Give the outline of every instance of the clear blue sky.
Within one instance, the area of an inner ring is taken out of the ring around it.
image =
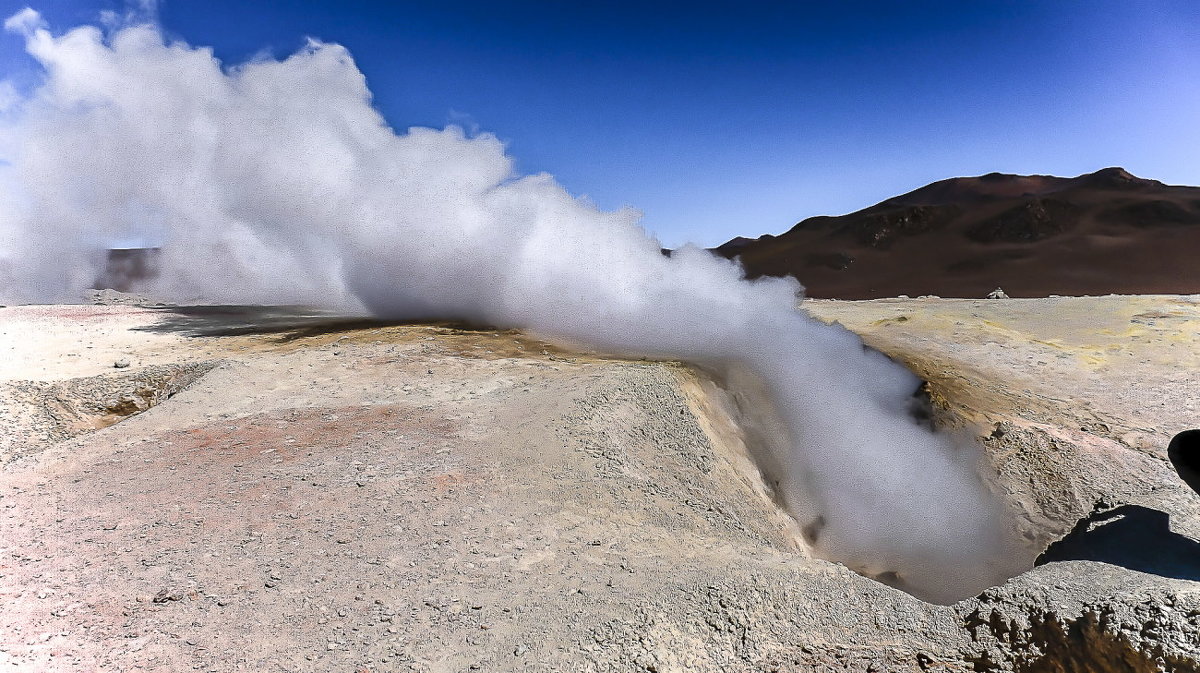
[[[550,171],[575,194],[586,194],[604,208],[634,205],[645,212],[645,226],[671,247],[688,240],[711,246],[734,236],[781,232],[806,216],[849,212],[940,178],[996,171],[1074,175],[1114,164],[1169,183],[1200,184],[1200,2],[1192,0],[797,2],[507,2],[368,2],[364,0],[164,0],[157,10],[167,35],[207,46],[230,65],[264,51],[281,57],[296,50],[308,35],[347,46],[368,78],[379,108],[394,127],[460,125],[494,133],[507,142],[521,172]],[[0,0],[5,17],[30,4],[58,31],[95,19],[103,9],[124,10],[124,0]],[[17,35],[0,39],[0,76],[27,80],[31,67]]]

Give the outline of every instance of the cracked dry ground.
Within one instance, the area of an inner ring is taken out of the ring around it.
[[[177,671],[641,671],[1196,670],[1200,587],[1189,575],[1073,558],[1045,565],[953,607],[930,605],[809,555],[790,520],[771,503],[711,382],[676,364],[622,361],[564,352],[517,333],[432,326],[337,325],[311,316],[271,316],[271,330],[247,334],[234,323],[270,320],[241,309],[189,317],[131,307],[21,307],[0,310],[0,414],[7,426],[0,477],[0,670]],[[1156,436],[1186,418],[1186,409],[1130,417],[1127,406],[1099,398],[1063,411],[1049,402],[1065,387],[1090,391],[1065,378],[1009,386],[978,373],[981,357],[1000,346],[1021,356],[990,360],[1016,368],[1026,359],[1015,305],[912,304],[904,332],[892,334],[893,304],[833,303],[824,307],[937,382],[930,357],[974,380],[940,383],[962,408],[946,408],[983,437],[1027,533],[1047,543],[1068,531],[1103,496],[1171,513],[1169,527],[1183,540],[1197,537],[1198,498],[1176,485],[1155,449]],[[972,329],[964,312],[992,311],[987,341],[955,335],[958,351],[927,320]],[[96,432],[93,415],[128,408],[126,397],[156,406]],[[29,406],[49,394],[67,411],[38,415]],[[1165,375],[1146,380],[1168,392],[1189,382]],[[146,394],[147,380],[177,386],[170,393]],[[1099,462],[1109,475],[1084,474]],[[1033,497],[1053,487],[1062,498]],[[119,357],[132,365],[114,373]]]

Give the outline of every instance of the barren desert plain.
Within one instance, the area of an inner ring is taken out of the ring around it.
[[[1008,503],[1026,571],[980,595],[938,606],[814,556],[793,520],[774,502],[714,381],[684,363],[627,360],[562,349],[526,333],[438,324],[392,324],[346,319],[294,308],[155,306],[107,290],[91,304],[0,308],[0,600],[0,670],[169,671],[1200,671],[1200,498],[1178,479],[1164,453],[1173,434],[1196,426],[1200,384],[1200,297],[1163,295],[1025,299],[805,300],[801,309],[847,328],[926,379],[937,425],[975,436],[993,489]]]
[[[0,13],[0,673],[1200,673],[1200,124],[1200,2],[1193,0],[1058,2],[530,2],[22,0]]]

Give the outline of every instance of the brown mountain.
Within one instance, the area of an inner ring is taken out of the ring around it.
[[[848,215],[809,217],[780,236],[765,235],[757,239],[737,237],[715,249],[720,256],[740,258],[750,277],[793,275],[804,283],[810,297],[857,299],[930,294],[949,297],[981,297],[1000,286],[1011,296],[1200,293],[1200,187],[1169,186],[1157,181],[1139,178],[1117,167],[1073,178],[998,174],[943,180]]]

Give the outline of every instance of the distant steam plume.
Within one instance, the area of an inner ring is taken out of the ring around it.
[[[469,136],[458,128],[393,130],[372,106],[367,83],[344,47],[314,41],[290,58],[223,67],[209,50],[169,41],[151,24],[104,31],[90,25],[54,36],[31,9],[7,21],[45,71],[43,83],[8,106],[0,122],[0,301],[73,301],[103,270],[109,242],[136,238],[162,248],[151,293],[171,298],[264,303],[307,302],[390,317],[464,319],[525,328],[615,351],[692,360],[715,371],[736,391],[748,416],[767,418],[778,429],[763,440],[784,498],[798,519],[816,534],[818,553],[870,574],[893,574],[909,588],[935,599],[959,598],[1004,577],[1002,520],[975,470],[976,450],[935,434],[913,420],[910,407],[919,380],[842,329],[823,326],[794,308],[799,284],[784,279],[743,280],[739,266],[690,246],[665,259],[632,210],[604,212],[570,195],[548,175],[518,176],[500,141],[488,134]]]

